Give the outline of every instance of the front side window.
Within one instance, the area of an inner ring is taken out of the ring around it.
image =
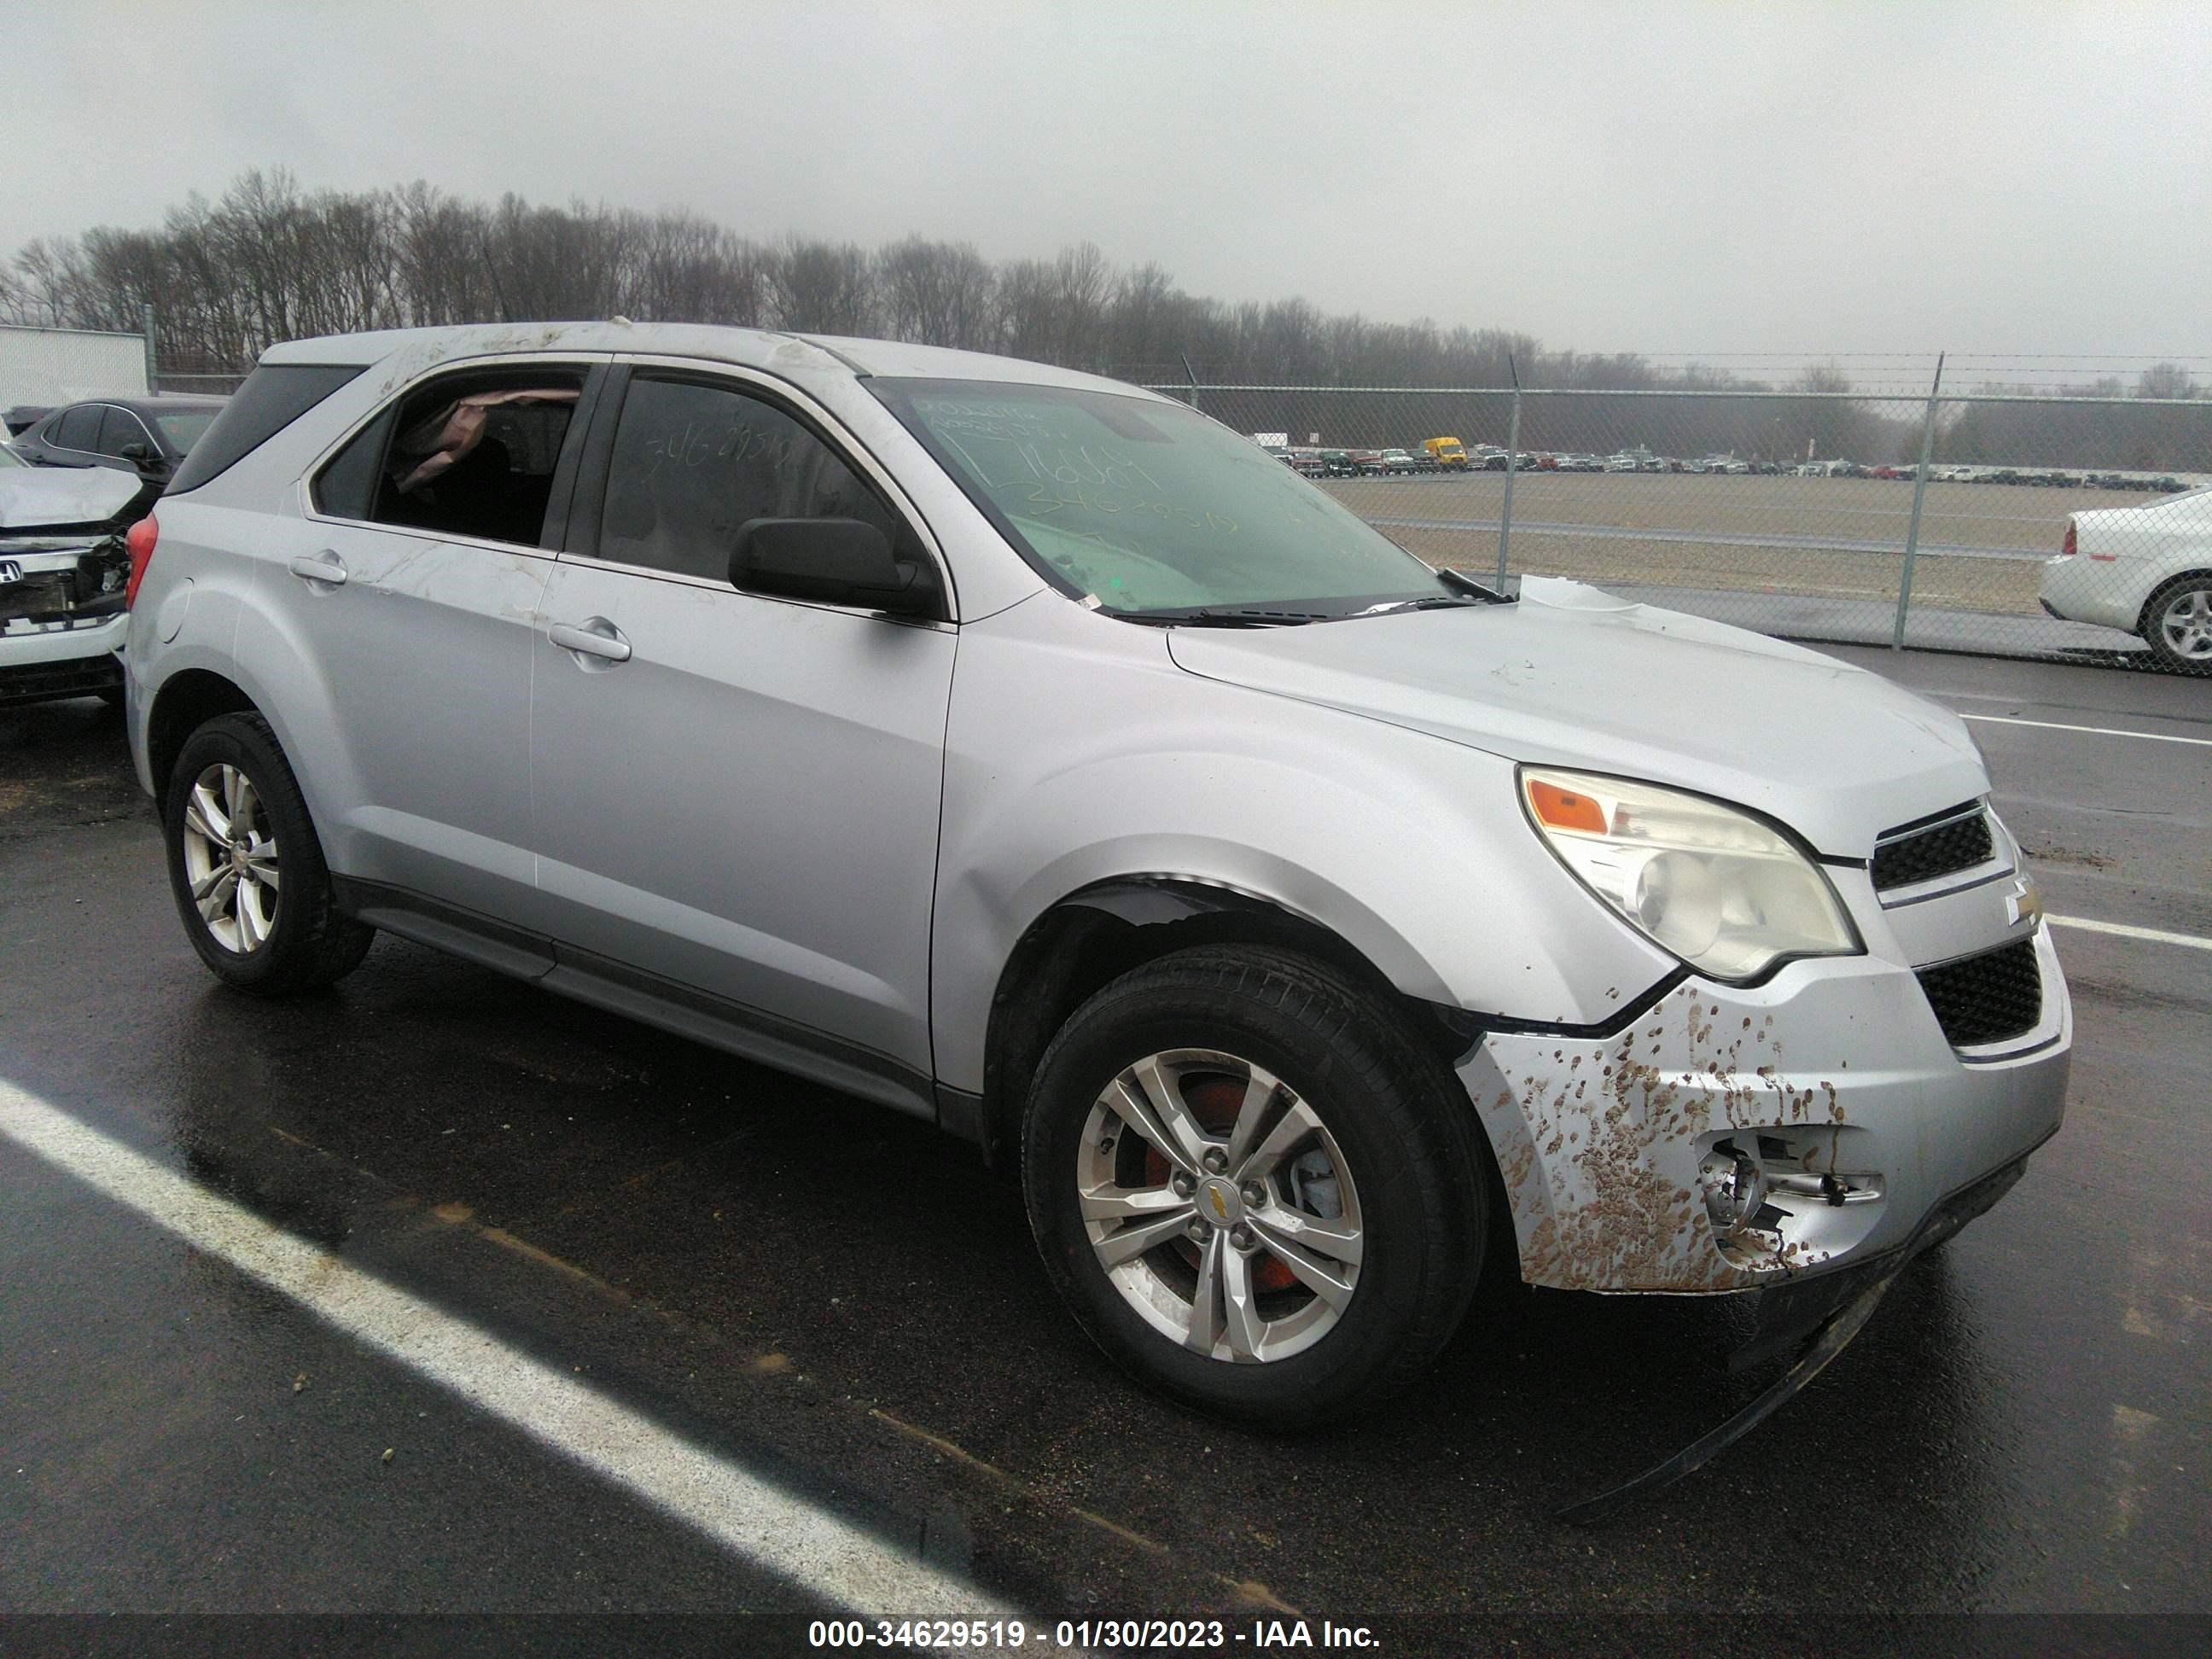
[[[866,382],[1042,572],[1117,614],[1267,611],[1322,618],[1347,617],[1388,604],[1432,599],[1443,591],[1433,572],[1252,442],[1191,410],[1162,401],[1063,386],[875,379]]]
[[[731,384],[637,375],[629,386],[612,447],[599,544],[599,556],[612,562],[719,581],[726,580],[738,526],[755,518],[848,517],[875,524],[896,546],[902,538],[900,523],[884,503],[820,437],[781,409]]]
[[[105,409],[97,447],[100,453],[125,459],[126,446],[136,445],[151,455],[157,450],[141,421],[131,411],[111,405]]]
[[[50,441],[58,447],[96,453],[102,410],[98,404],[83,404],[70,408],[56,424]]]
[[[541,543],[555,471],[581,392],[582,374],[556,368],[449,379],[411,394],[371,421],[324,466],[312,485],[316,507],[326,514],[430,532],[534,547]]]

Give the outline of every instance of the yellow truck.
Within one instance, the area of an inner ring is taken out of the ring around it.
[[[1468,470],[1470,463],[1461,441],[1456,436],[1439,436],[1424,441],[1423,448],[1438,470]]]

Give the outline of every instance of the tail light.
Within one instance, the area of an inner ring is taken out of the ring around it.
[[[132,605],[153,555],[158,538],[158,527],[155,519],[149,514],[131,526],[125,534],[125,540],[130,567],[125,593],[126,609]]]
[[[2069,520],[2062,544],[2061,556],[2074,556],[2077,551],[2077,537],[2075,525]]]

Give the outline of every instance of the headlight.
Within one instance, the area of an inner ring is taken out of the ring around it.
[[[1750,814],[1690,794],[1649,784],[1590,775],[1523,768],[1520,783],[1531,821],[1569,871],[1651,940],[1712,978],[1736,982],[1757,979],[1780,961],[1794,957],[1858,954],[1863,946],[1825,874],[1786,837]]]

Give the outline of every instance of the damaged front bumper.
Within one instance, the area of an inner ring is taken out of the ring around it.
[[[123,645],[129,619],[124,601],[128,564],[119,538],[91,542],[0,541],[0,706],[95,694],[121,685],[122,675],[117,653]]]
[[[2045,927],[2031,934],[2042,1000],[2036,1026],[1995,1052],[1952,1047],[1914,970],[1874,956],[1794,963],[1764,986],[1743,989],[1686,979],[1616,1033],[1602,1036],[1489,1032],[1457,1068],[1486,1129],[1505,1182],[1524,1279],[1539,1285],[1612,1291],[1690,1293],[1746,1290],[1872,1261],[1903,1246],[1950,1200],[2041,1145],[2060,1125],[2070,1055],[2071,1006]]]

